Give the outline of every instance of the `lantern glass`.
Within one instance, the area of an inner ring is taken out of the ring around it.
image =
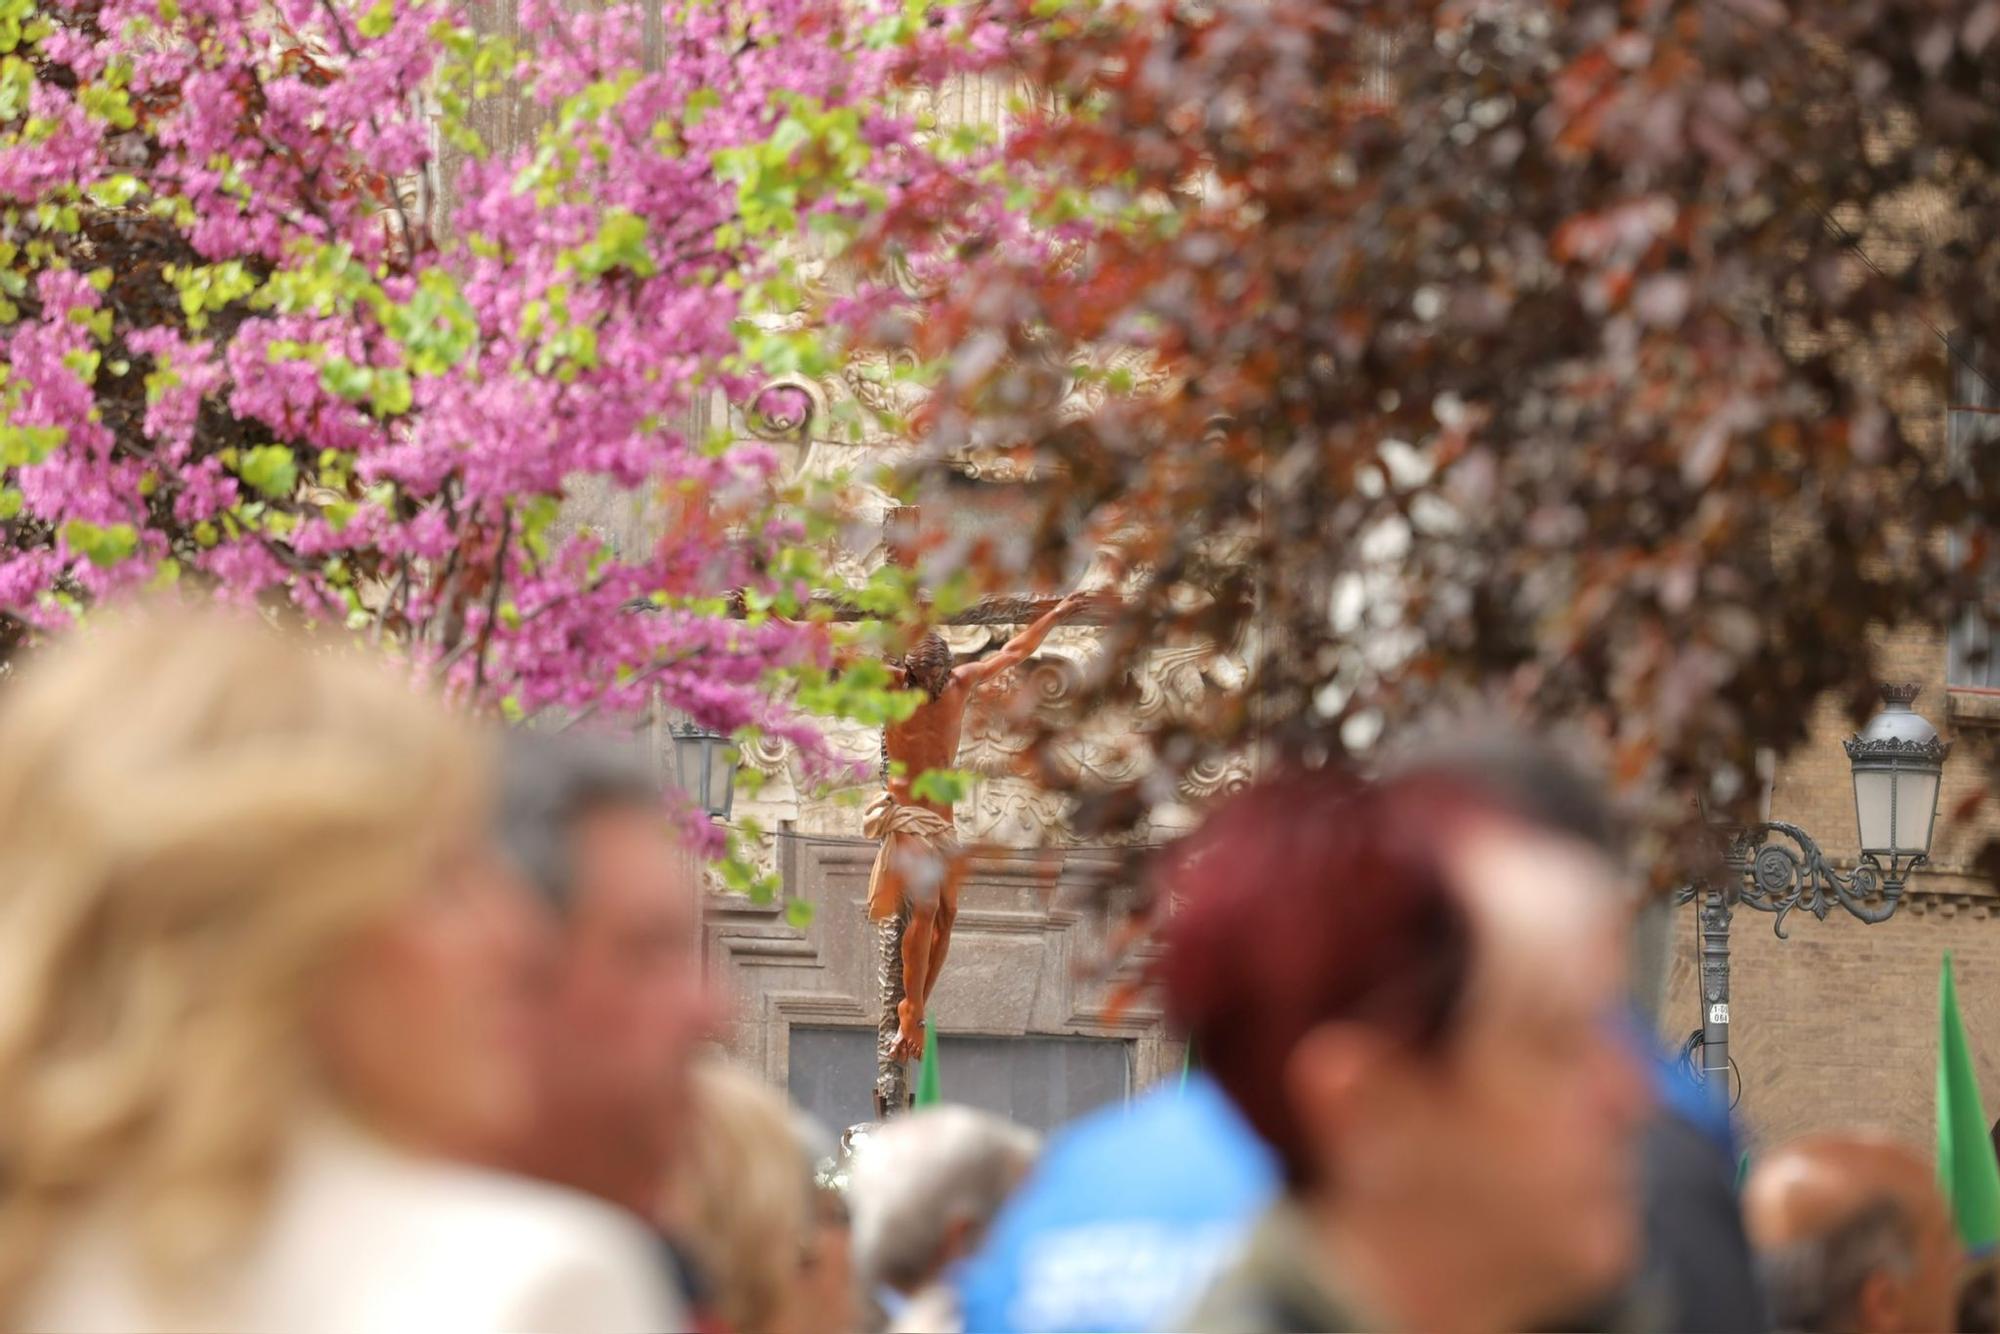
[[[1900,766],[1892,771],[1894,784],[1894,815],[1888,852],[1928,857],[1934,819],[1940,775],[1937,771],[1914,766]]]
[[[677,786],[691,798],[698,801],[700,797],[701,751],[701,739],[699,735],[688,734],[676,729],[673,738],[675,769],[675,779]]]
[[[1890,769],[1870,770],[1857,769],[1853,774],[1860,845],[1865,852],[1888,853],[1894,850],[1896,828],[1896,773]]]

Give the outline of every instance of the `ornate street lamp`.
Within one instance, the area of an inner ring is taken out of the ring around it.
[[[669,722],[668,729],[672,739],[676,779],[682,790],[715,820],[726,821],[731,813],[735,777],[740,758],[729,738],[708,730],[688,719],[682,718]]]
[[[1898,909],[1908,877],[1929,859],[1943,764],[1949,749],[1932,725],[1911,707],[1921,688],[1905,684],[1881,686],[1884,708],[1844,744],[1851,766],[1861,856],[1854,868],[1843,873],[1829,864],[1816,841],[1796,825],[1771,820],[1744,828],[1732,834],[1724,857],[1733,874],[1724,886],[1696,885],[1681,893],[1681,902],[1700,897],[1703,1079],[1728,1101],[1729,927],[1734,903],[1775,915],[1774,933],[1786,939],[1785,917],[1801,907],[1823,921],[1836,903],[1857,919],[1873,924],[1888,920]]]

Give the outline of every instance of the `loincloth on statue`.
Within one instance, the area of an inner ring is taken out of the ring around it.
[[[894,917],[902,905],[896,887],[898,880],[915,894],[936,893],[943,883],[951,862],[962,853],[955,827],[948,818],[924,807],[900,804],[885,790],[864,809],[863,836],[882,841],[869,880],[867,917],[877,922]],[[900,876],[890,875],[892,867]]]

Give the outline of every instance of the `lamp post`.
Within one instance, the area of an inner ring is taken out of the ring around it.
[[[729,739],[682,717],[670,722],[667,727],[672,740],[676,779],[680,788],[714,820],[727,821],[733,804],[733,789],[739,758]]]
[[[1785,920],[1793,910],[1804,909],[1823,921],[1836,904],[1867,924],[1885,922],[1897,911],[1908,876],[1929,859],[1943,763],[1949,748],[1932,725],[1911,707],[1921,688],[1908,684],[1881,686],[1884,708],[1844,744],[1851,766],[1861,856],[1854,868],[1843,873],[1829,864],[1816,841],[1800,827],[1780,821],[1761,822],[1730,833],[1725,858],[1731,874],[1722,886],[1696,885],[1682,892],[1680,902],[1699,897],[1702,1077],[1725,1103],[1729,1102],[1729,934],[1733,905],[1739,903],[1773,915],[1775,935],[1786,939]]]

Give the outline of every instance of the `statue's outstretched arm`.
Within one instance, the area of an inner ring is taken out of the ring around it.
[[[1071,593],[992,655],[956,668],[954,675],[966,686],[976,687],[1022,664],[1038,650],[1054,628],[1099,601],[1097,594]]]

